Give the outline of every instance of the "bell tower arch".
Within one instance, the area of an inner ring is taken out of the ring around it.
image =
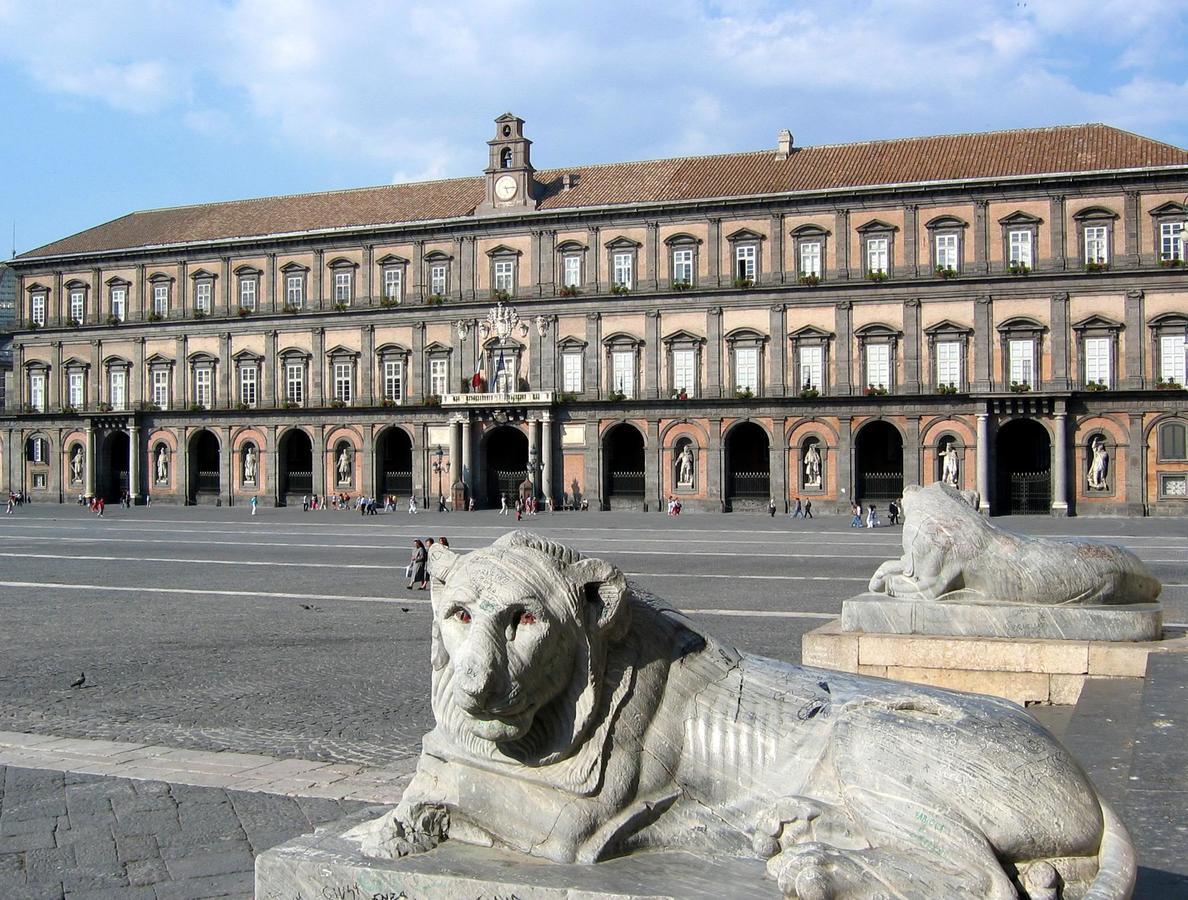
[[[523,136],[523,120],[509,112],[495,118],[496,130],[495,137],[488,141],[489,151],[489,164],[485,171],[485,195],[483,203],[476,209],[477,216],[536,209],[534,170],[530,157],[531,141]]]

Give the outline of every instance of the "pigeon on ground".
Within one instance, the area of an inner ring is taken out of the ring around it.
[[[301,606],[304,610],[311,611],[315,611],[321,609],[315,605],[303,603],[302,602]]]
[[[72,682],[71,685],[72,688],[80,688],[85,684],[86,680],[85,672],[80,672],[79,677]]]
[[[407,613],[410,611],[409,608],[405,607],[401,607],[401,612],[403,613]]]

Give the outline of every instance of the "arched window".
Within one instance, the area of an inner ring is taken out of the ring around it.
[[[511,167],[512,163],[512,152],[511,148],[504,148],[500,154],[500,168],[506,169]]]
[[[1175,422],[1169,422],[1160,426],[1158,446],[1159,450],[1159,458],[1163,460],[1183,460],[1188,459],[1188,446],[1186,446],[1186,438],[1188,431],[1183,423]]]

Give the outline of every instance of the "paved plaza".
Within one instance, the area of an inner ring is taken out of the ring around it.
[[[363,801],[385,799],[365,789],[367,773],[381,770],[396,778],[410,770],[429,725],[429,592],[405,589],[404,571],[413,538],[446,535],[456,551],[482,547],[518,523],[495,513],[388,513],[366,518],[350,512],[233,508],[109,508],[102,520],[75,506],[28,506],[0,522],[0,763],[12,759],[0,781],[0,896],[247,896],[253,854]],[[566,513],[528,518],[524,526],[619,564],[635,582],[688,612],[699,625],[748,651],[798,663],[802,634],[839,614],[842,600],[862,590],[879,561],[899,555],[899,528],[850,529],[848,516],[804,521],[753,515]],[[1016,519],[998,521],[1034,534],[1090,536],[1122,543],[1135,551],[1164,582],[1168,624],[1188,624],[1188,521],[1181,519]],[[252,776],[294,759],[325,776],[296,783]],[[202,767],[217,753],[243,782],[212,779]],[[32,751],[62,748],[57,772]],[[341,790],[325,787],[341,776]],[[85,671],[83,687],[70,686]]]

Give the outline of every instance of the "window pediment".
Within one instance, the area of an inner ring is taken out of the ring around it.
[[[327,268],[334,269],[340,269],[357,268],[359,263],[346,257],[337,257],[327,262]]]
[[[1046,332],[1046,326],[1034,319],[1020,316],[1011,318],[997,325],[997,329],[1000,334],[1036,335]]]
[[[687,233],[677,233],[670,236],[664,239],[664,244],[670,247],[690,246],[694,246],[702,244],[702,240],[694,235]]]
[[[25,287],[26,292],[31,294],[36,293],[44,293],[49,291],[49,287],[37,282],[35,282]]]
[[[133,365],[131,361],[121,356],[112,354],[103,360],[103,365],[107,368],[129,368]]]
[[[1091,206],[1078,211],[1073,215],[1073,219],[1079,222],[1090,220],[1115,220],[1119,218],[1119,214],[1112,210],[1103,206]]]
[[[203,268],[199,268],[190,273],[189,274],[190,279],[195,281],[202,280],[212,280],[216,278],[216,274]],[[247,267],[239,267],[243,269]],[[237,274],[239,270],[236,270]]]
[[[375,351],[376,355],[383,357],[386,356],[408,356],[410,352],[407,348],[397,343],[390,342],[379,346]]]
[[[751,242],[765,240],[767,236],[748,228],[741,228],[727,235],[725,239],[730,243]]]
[[[522,251],[504,244],[500,244],[486,251],[486,255],[491,258],[498,257],[518,257],[522,255]]]
[[[309,267],[294,261],[290,261],[279,268],[279,271],[285,274],[303,274],[309,272]]]
[[[684,345],[686,346],[695,345],[699,346],[705,344],[706,338],[688,331],[682,329],[672,332],[661,339],[663,343],[670,346],[677,345]]]
[[[336,345],[325,351],[327,357],[334,358],[356,358],[360,355],[359,351],[340,345]]]
[[[856,231],[861,234],[888,232],[894,232],[899,230],[897,226],[879,219],[871,219],[862,225],[857,227]]]
[[[817,224],[805,224],[793,229],[789,232],[792,237],[800,239],[822,238],[827,237],[832,233],[827,229]]]
[[[72,356],[62,362],[62,367],[68,370],[89,369],[90,365],[88,361]]]
[[[244,349],[232,355],[231,359],[238,364],[250,363],[253,364],[258,364],[264,360],[262,356],[250,350]]]
[[[969,223],[956,216],[947,214],[935,217],[925,223],[925,227],[930,230],[967,228]]]
[[[66,290],[87,290],[90,286],[88,283],[78,279],[71,279],[63,284],[63,288]]]
[[[485,351],[497,351],[499,350],[516,353],[522,352],[525,348],[524,344],[511,337],[501,339],[497,336],[493,335],[481,344]]]
[[[924,333],[930,337],[938,338],[951,337],[964,337],[972,334],[973,329],[969,326],[954,322],[946,318],[923,329]]]
[[[409,264],[410,260],[395,254],[387,254],[377,260],[377,264],[382,267],[404,266]]]
[[[47,361],[41,360],[30,360],[25,363],[25,367],[27,371],[49,372],[48,371],[50,367]]]
[[[724,338],[730,345],[739,344],[761,344],[769,340],[767,335],[750,328],[736,328],[725,335]]]
[[[584,253],[588,250],[588,246],[576,240],[570,239],[559,244],[555,247],[555,251],[559,253],[575,253],[580,252]]]
[[[236,276],[241,278],[246,277],[257,277],[263,274],[261,269],[254,267],[249,264],[245,264],[235,268],[233,271]],[[195,273],[193,277],[197,278],[199,274]]]
[[[217,358],[213,355],[205,351],[197,351],[187,356],[187,361],[193,366],[214,366],[217,362]]]
[[[1121,330],[1123,326],[1122,323],[1097,314],[1086,317],[1071,326],[1074,331],[1082,332],[1087,331],[1105,331],[1116,332]]]
[[[883,323],[869,323],[859,328],[854,331],[855,336],[862,340],[868,341],[879,340],[889,340],[901,338],[902,334],[899,330]]]
[[[127,288],[131,286],[131,282],[119,276],[113,276],[105,281],[105,285],[109,287],[122,287]]]
[[[1017,210],[997,220],[1001,226],[1027,226],[1036,227],[1042,224],[1042,219],[1023,211]]]
[[[159,366],[174,366],[174,359],[166,357],[159,353],[154,353],[145,360],[146,365],[150,367]]]
[[[607,336],[603,340],[604,347],[613,348],[626,349],[635,348],[643,345],[643,340],[635,336],[625,332],[616,332]]]
[[[453,260],[453,256],[441,250],[434,250],[427,253],[423,256],[423,260],[427,262],[448,262]]]
[[[449,346],[437,341],[434,341],[425,346],[422,352],[427,355],[432,354],[451,354],[453,349]]]
[[[831,340],[834,336],[833,333],[825,330],[813,325],[806,325],[789,334],[790,339],[797,342],[823,342]]]
[[[561,339],[557,343],[557,347],[562,351],[579,351],[583,350],[588,346],[587,342],[571,335]]]
[[[1150,210],[1149,214],[1154,217],[1167,216],[1183,216],[1188,213],[1188,206],[1182,203],[1174,201],[1168,201]]]
[[[149,276],[147,280],[150,283],[155,285],[158,284],[171,283],[175,280],[171,275],[161,272],[156,272]]]
[[[609,250],[636,250],[643,245],[639,242],[623,236],[617,236],[604,244],[604,247]]]
[[[1153,328],[1174,330],[1181,329],[1188,331],[1188,315],[1176,312],[1169,312],[1153,317],[1148,321],[1148,325]]]
[[[286,361],[307,361],[313,356],[310,352],[304,349],[289,347],[278,352],[278,357]]]

